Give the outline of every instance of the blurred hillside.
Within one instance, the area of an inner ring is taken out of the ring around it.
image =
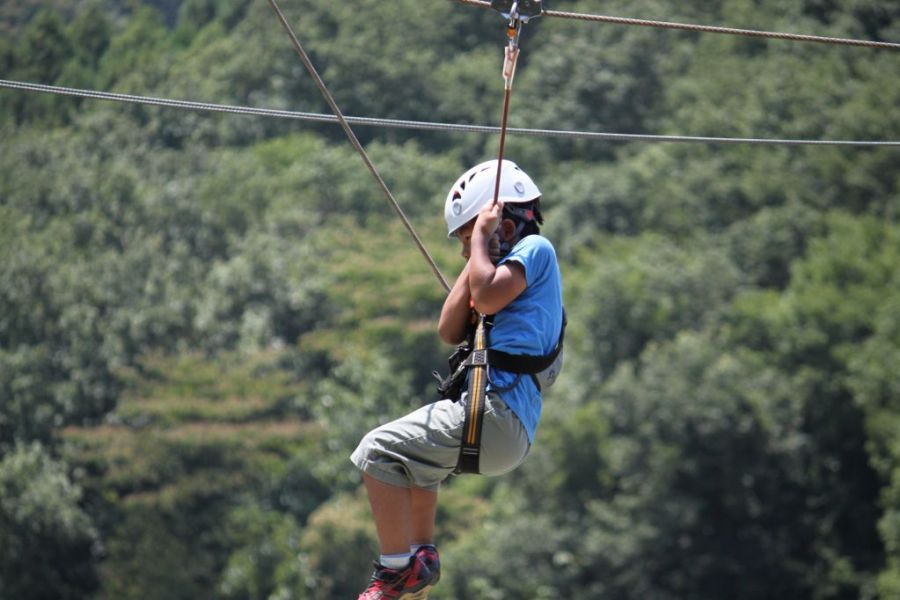
[[[376,543],[368,505],[348,456],[366,430],[435,398],[432,369],[444,369],[449,351],[434,334],[444,292],[337,126],[96,101],[0,90],[0,599],[327,599],[355,597],[367,579]],[[505,153],[529,172],[544,192],[547,233],[562,262],[569,324],[565,372],[547,396],[535,445],[524,467],[501,479],[454,478],[442,489],[438,538],[445,566],[434,600],[900,599],[900,151],[896,148],[629,143],[510,136]],[[896,52],[623,27],[544,18],[526,26],[510,116],[511,127],[708,136],[900,140],[900,55]],[[0,6],[0,78],[185,100],[328,113],[266,2],[198,0],[126,3],[16,0]],[[281,6],[347,115],[482,124],[499,121],[503,23],[495,13],[443,0],[343,4],[298,0]],[[442,270],[452,280],[462,267],[457,246],[446,239],[442,215],[445,192],[465,167],[496,155],[495,135],[360,128],[356,131]],[[900,4],[862,0],[579,1],[558,1],[553,9],[900,42]]]

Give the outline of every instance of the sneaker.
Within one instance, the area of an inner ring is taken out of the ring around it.
[[[431,545],[423,545],[415,553],[416,558],[425,564],[431,574],[429,582],[432,586],[438,583],[440,579],[440,560],[438,552],[435,546]]]
[[[358,596],[358,600],[426,600],[431,586],[432,575],[425,563],[414,556],[410,560],[410,564],[402,570],[386,568],[375,562],[375,570],[368,586],[364,592]]]

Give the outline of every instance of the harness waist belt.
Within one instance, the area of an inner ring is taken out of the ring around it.
[[[556,359],[561,349],[561,345],[558,345],[550,354],[541,356],[511,354],[497,350],[492,349],[488,350],[488,364],[493,368],[517,374],[533,374],[538,373],[550,367]]]

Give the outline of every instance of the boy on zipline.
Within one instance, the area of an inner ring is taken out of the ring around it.
[[[477,165],[462,175],[450,190],[444,207],[449,236],[458,238],[467,261],[443,305],[437,332],[449,344],[459,344],[471,336],[475,315],[494,315],[489,334],[486,385],[474,467],[460,470],[493,476],[505,473],[521,464],[529,451],[541,413],[541,382],[548,386],[556,376],[563,323],[562,284],[554,247],[538,230],[543,221],[539,205],[541,193],[531,179],[511,161],[503,160],[497,204],[493,202],[497,175],[497,160]],[[432,403],[366,434],[350,458],[362,472],[375,522],[381,553],[370,583],[357,600],[423,600],[440,576],[440,563],[433,537],[439,484],[460,467],[464,427],[468,427],[467,410],[478,393],[470,391]],[[495,366],[493,355],[506,356],[505,370]],[[532,361],[520,369],[522,358]],[[554,367],[546,369],[548,358]]]

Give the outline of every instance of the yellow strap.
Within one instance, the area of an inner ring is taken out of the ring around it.
[[[470,414],[469,427],[466,433],[466,440],[468,444],[475,444],[477,441],[477,417],[480,405],[484,400],[484,396],[486,380],[486,370],[485,366],[473,366],[471,374],[472,380],[471,392],[469,400],[469,408]],[[473,352],[482,351],[486,350],[486,339],[484,321],[483,315],[479,315],[479,319],[475,335]]]

